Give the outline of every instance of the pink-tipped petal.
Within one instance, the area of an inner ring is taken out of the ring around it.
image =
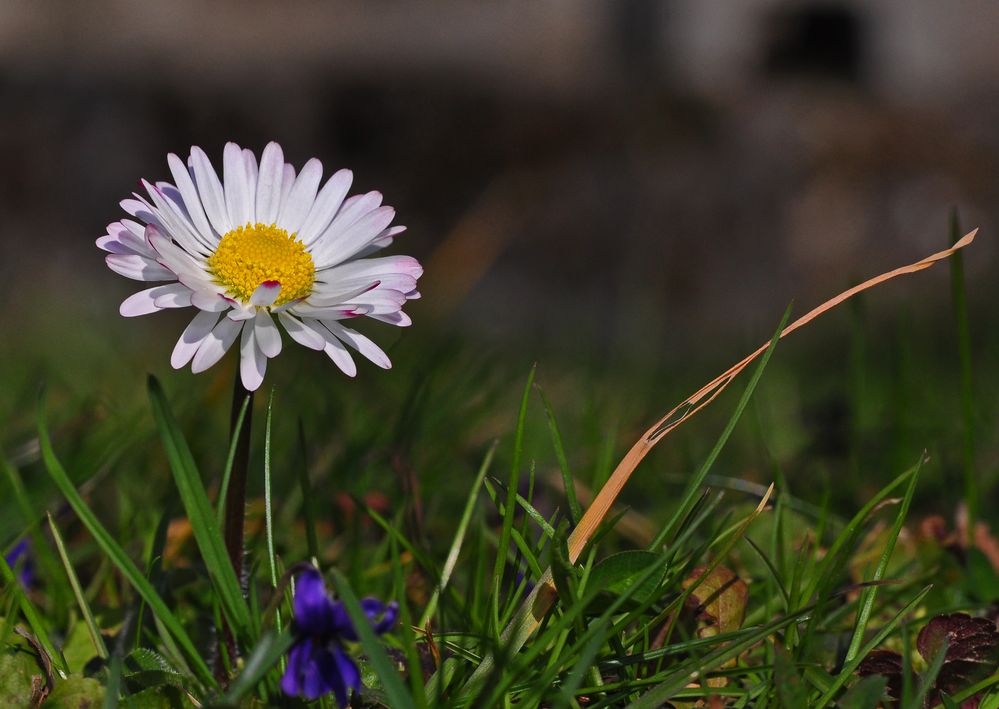
[[[134,280],[154,282],[161,281],[173,281],[177,280],[175,273],[153,260],[144,256],[132,255],[110,254],[105,260],[109,268],[120,275]]]
[[[268,307],[274,303],[280,294],[281,288],[281,284],[276,281],[265,281],[256,288],[250,298],[249,304],[260,307]]]

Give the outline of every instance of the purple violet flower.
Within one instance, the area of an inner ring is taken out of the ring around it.
[[[13,549],[6,555],[5,561],[13,570],[19,561],[23,559],[20,570],[17,573],[17,580],[24,589],[28,589],[33,587],[35,583],[34,565],[30,555],[29,539],[25,538],[13,547]]]
[[[288,695],[314,700],[332,691],[339,706],[346,707],[349,701],[349,690],[359,691],[362,685],[359,669],[344,647],[343,641],[357,642],[358,638],[356,630],[343,604],[333,600],[327,592],[319,571],[313,568],[299,574],[293,603],[296,639],[289,653],[287,668],[281,682],[281,688]],[[386,604],[372,597],[361,600],[362,609],[370,620],[375,633],[380,635],[388,631],[394,624],[398,614],[398,604],[394,602]]]

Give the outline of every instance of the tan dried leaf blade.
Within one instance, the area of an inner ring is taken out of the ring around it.
[[[716,398],[738,375],[767,350],[769,341],[711,381],[671,410],[644,433],[619,463],[577,525],[568,539],[568,556],[570,563],[575,563],[583,550],[607,516],[621,491],[638,465],[657,443]],[[556,599],[550,568],[542,575],[531,594],[526,598],[502,634],[502,640],[508,653],[517,653],[541,622]],[[916,262],[879,275],[845,291],[810,311],[786,327],[780,334],[781,339],[859,293],[898,277],[929,268],[972,243],[977,233],[977,228],[964,236],[951,247]],[[495,665],[495,657],[488,652],[465,686],[465,692],[470,691],[484,680]]]

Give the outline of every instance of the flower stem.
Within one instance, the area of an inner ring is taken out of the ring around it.
[[[243,565],[246,486],[248,476],[250,437],[252,418],[253,393],[246,390],[242,383],[238,367],[234,379],[234,386],[230,422],[230,439],[238,437],[227,484],[223,480],[224,508],[223,535],[230,561],[242,588],[244,582]],[[228,685],[229,672],[235,665],[237,649],[234,634],[224,618],[219,625],[219,644],[214,667],[215,676],[224,687]]]
[[[246,390],[243,386],[238,368],[235,375],[230,424],[231,436],[238,436],[231,476],[225,498],[224,539],[231,563],[241,584],[243,583],[244,533],[246,489],[249,463],[250,441],[250,433],[252,425],[253,393]],[[248,397],[249,401],[239,432],[235,430],[238,424],[241,410]]]

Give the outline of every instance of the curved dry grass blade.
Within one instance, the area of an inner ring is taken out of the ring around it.
[[[569,560],[574,563],[604,519],[637,466],[658,442],[710,403],[749,365],[768,350],[772,343],[768,342],[712,380],[667,413],[645,432],[622,459],[581,519],[568,540]],[[950,247],[911,264],[883,273],[851,288],[826,301],[790,324],[777,336],[779,340],[858,294],[895,278],[924,270],[945,259],[972,243],[977,233],[976,229],[964,236]],[[552,588],[550,569],[539,581],[503,633],[502,638],[509,643],[507,652],[515,653],[538,626],[556,598],[551,592],[540,593],[543,588]],[[470,690],[489,673],[495,661],[491,655],[487,655],[466,684]]]

